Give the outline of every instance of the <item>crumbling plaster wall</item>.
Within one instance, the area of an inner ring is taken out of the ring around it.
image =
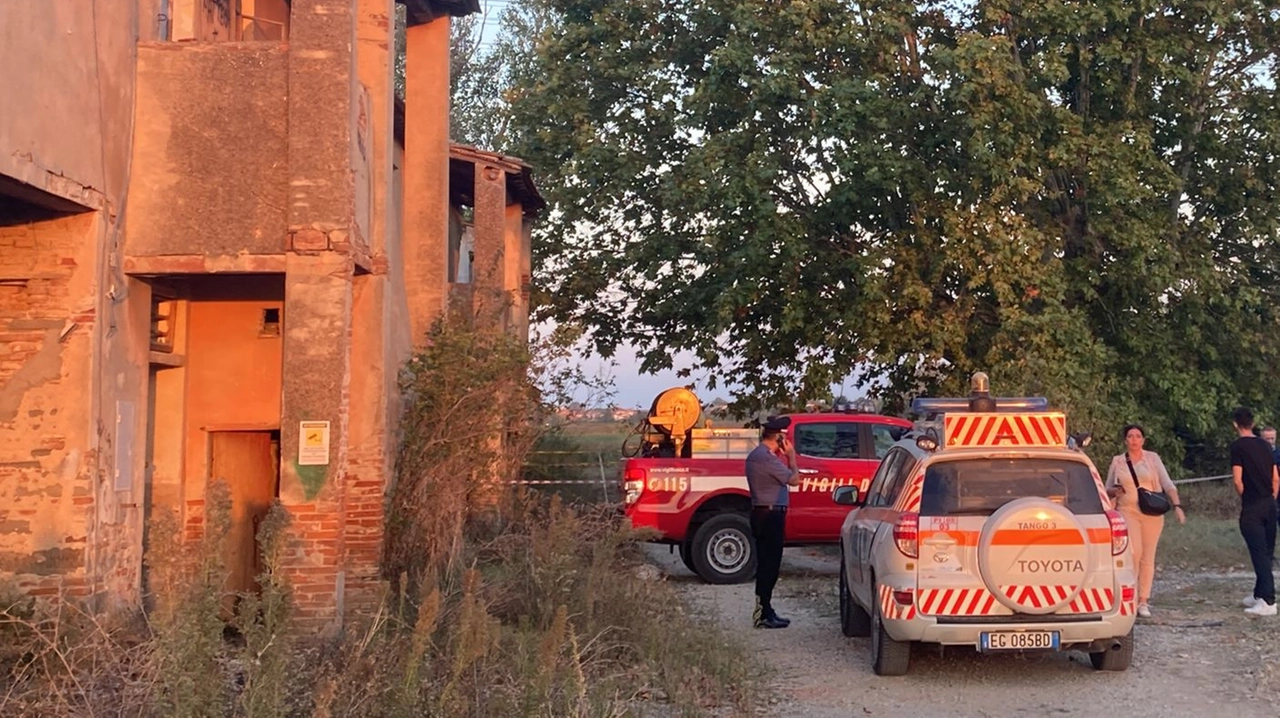
[[[149,292],[143,283],[123,279],[100,315],[97,276],[100,239],[106,231],[101,212],[90,212],[34,223],[0,227],[0,275],[23,278],[0,287],[0,574],[11,577],[21,589],[33,595],[110,595],[116,604],[134,601],[140,564],[141,451],[124,452],[117,467],[117,432],[137,438],[146,418],[140,411],[122,426],[117,425],[117,408],[123,404],[143,410],[145,376],[137,376],[136,366],[146,367],[145,351],[135,339],[149,328]],[[93,350],[100,337],[105,349],[100,356]]]
[[[126,250],[130,256],[279,254],[285,251],[288,186],[285,181],[289,125],[286,105],[288,53],[284,45],[273,43],[145,43],[138,48],[138,123]]]
[[[145,397],[145,380],[134,369],[146,366],[144,345],[149,322],[147,287],[120,274],[120,230],[125,220],[124,199],[129,187],[138,9],[137,0],[67,0],[54,3],[0,2],[0,95],[22,111],[0,111],[0,173],[91,211],[30,223],[0,221],[0,260],[6,264],[0,296],[0,386],[4,418],[0,418],[0,508],[6,515],[0,534],[0,574],[33,595],[111,596],[113,605],[135,600],[140,570],[141,451],[123,452],[124,466],[116,467],[116,409],[123,402],[138,408]],[[123,429],[136,437],[144,418],[139,412]]]
[[[94,453],[91,448],[88,397],[92,337],[94,248],[90,241],[98,228],[95,214],[88,213],[43,223],[0,226],[0,276],[29,279],[0,283],[0,572],[11,574],[20,588],[38,595],[56,593],[62,586],[81,596],[88,592],[86,565],[87,540],[92,522]],[[81,304],[80,313],[68,315],[68,306]]]
[[[20,107],[22,111],[0,111],[0,173],[88,207],[99,208],[107,201],[119,206],[127,180],[130,130],[133,116],[134,49],[138,30],[137,0],[60,0],[56,2],[0,2],[0,96],[9,107]]]

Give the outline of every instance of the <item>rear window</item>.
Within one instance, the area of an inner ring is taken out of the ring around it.
[[[1104,509],[1090,470],[1086,464],[1069,460],[1025,459],[969,459],[939,462],[927,468],[924,480],[921,513],[934,516],[957,515],[989,515],[1010,501],[1026,497],[1045,498],[1064,506],[1076,514],[1101,514]]]

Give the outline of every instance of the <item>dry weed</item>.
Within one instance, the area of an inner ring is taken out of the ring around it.
[[[518,475],[543,427],[544,402],[533,377],[553,354],[543,351],[534,365],[525,345],[457,317],[433,332],[429,346],[407,367],[401,384],[407,399],[402,446],[390,504],[383,597],[377,610],[328,640],[303,640],[288,631],[292,608],[290,588],[278,570],[288,536],[288,514],[276,505],[259,533],[263,565],[256,594],[227,597],[221,545],[229,522],[230,502],[224,485],[209,487],[204,536],[198,543],[182,543],[176,516],[157,516],[147,563],[153,606],[146,621],[106,626],[68,600],[43,608],[16,600],[0,611],[1,715],[275,716],[352,717],[620,716],[654,695],[674,703],[674,712],[694,713],[712,705],[744,708],[748,668],[740,649],[686,618],[670,586],[638,577],[636,537],[610,509],[565,503],[506,487]],[[565,386],[566,379],[543,377],[543,386]]]

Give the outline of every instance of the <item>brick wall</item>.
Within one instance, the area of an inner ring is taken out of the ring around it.
[[[292,586],[296,610],[296,621],[298,628],[305,631],[322,629],[332,624],[337,619],[338,599],[336,592],[340,567],[342,532],[342,523],[339,502],[331,500],[321,500],[310,503],[287,506],[292,516],[290,531],[292,540],[284,571]]]
[[[374,609],[380,597],[381,562],[385,530],[384,501],[387,465],[380,451],[355,452],[349,457],[348,472],[345,477],[344,535],[345,563],[347,568],[345,606],[348,615]]]
[[[36,223],[0,226],[0,578],[12,579],[19,588],[33,595],[49,595],[62,591],[75,596],[87,595],[91,589],[86,569],[95,501],[93,483],[96,456],[89,438],[91,396],[89,376],[96,293],[94,279],[98,215],[88,213]]]

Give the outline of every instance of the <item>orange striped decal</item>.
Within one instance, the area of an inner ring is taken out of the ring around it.
[[[898,511],[909,512],[919,512],[922,501],[922,493],[924,477],[923,471],[918,471],[909,479],[904,489],[896,502],[895,507]]]
[[[945,535],[949,538],[954,540],[958,546],[977,546],[979,542],[980,532],[974,531],[951,531],[921,530],[919,537],[922,543],[936,536]]]
[[[1069,530],[1025,530],[1007,529],[998,532],[993,538],[992,545],[1078,545],[1082,543],[1079,532]],[[980,531],[968,531],[950,530],[944,531],[920,530],[920,538],[922,542],[935,536],[944,534],[961,546],[977,546],[981,535]],[[1110,528],[1087,528],[1088,544],[1110,544],[1111,540]],[[1071,538],[1064,540],[1057,540],[1056,534],[1069,534]],[[1043,534],[1054,534],[1055,536],[1041,539]]]
[[[1110,588],[1084,588],[1080,593],[1068,606],[1062,613],[1104,613],[1113,609],[1115,602],[1115,591]]]
[[[1019,605],[1040,608],[1051,606],[1065,600],[1070,595],[1076,591],[1076,586],[1049,585],[1035,586],[1029,585],[1023,586],[1013,585],[1000,587],[1005,596]]]
[[[956,616],[988,615],[1010,613],[1005,607],[997,603],[996,597],[985,588],[963,588],[961,589],[921,589],[918,593],[917,604],[921,614]]]
[[[1084,538],[1080,532],[1068,529],[1005,529],[996,532],[992,537],[992,545],[1044,546],[1049,545],[1084,545]]]
[[[881,614],[885,619],[902,620],[910,620],[914,618],[916,614],[914,603],[904,606],[897,603],[893,598],[893,588],[881,585],[879,588],[880,593],[879,597]]]
[[[1066,415],[1058,412],[1045,413],[1011,414],[973,413],[948,414],[944,416],[944,440],[946,448],[975,447],[1063,447],[1066,442]]]

